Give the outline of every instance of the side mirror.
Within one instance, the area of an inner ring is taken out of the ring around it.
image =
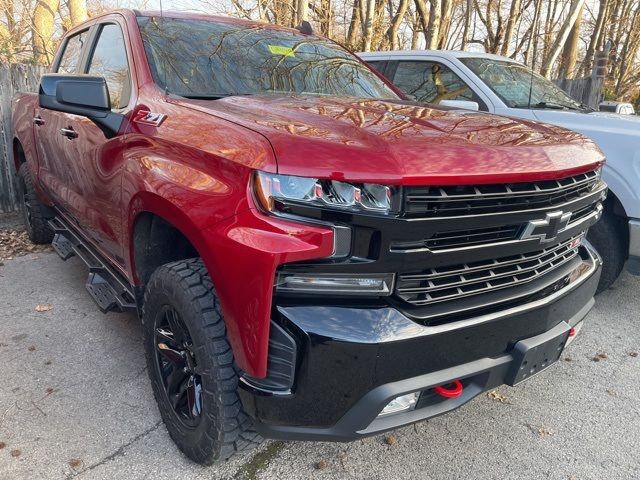
[[[439,105],[459,109],[464,109],[468,110],[479,111],[479,104],[473,101],[459,100],[443,100],[439,102]]]
[[[86,75],[77,76],[60,74],[46,74],[41,77],[39,92],[39,106],[43,108],[83,116],[92,120],[105,134],[109,138],[113,137],[120,129],[124,117],[120,114],[111,111],[108,89],[105,78]]]

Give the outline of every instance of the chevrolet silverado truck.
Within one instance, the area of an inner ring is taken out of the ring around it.
[[[51,242],[62,259],[77,256],[90,267],[85,287],[101,309],[138,313],[143,323],[143,340],[152,388],[168,431],[179,448],[194,461],[207,465],[257,444],[261,438],[350,441],[442,414],[501,384],[518,384],[552,365],[581,327],[592,305],[602,263],[584,236],[600,215],[607,188],[601,178],[604,155],[589,139],[561,128],[480,113],[428,107],[407,99],[370,67],[334,42],[313,35],[306,24],[294,30],[228,18],[125,10],[96,17],[66,33],[49,73],[42,77],[38,95],[18,94],[13,104],[14,152],[25,222],[32,241]]]
[[[608,159],[603,171],[603,178],[609,188],[602,219],[589,232],[588,238],[604,260],[598,292],[612,286],[625,267],[631,274],[640,275],[640,118],[633,115],[623,115],[602,111],[598,112],[576,101],[553,83],[521,63],[509,58],[492,54],[455,51],[396,51],[358,54],[366,61],[380,70],[400,88],[420,101],[471,109],[549,123],[581,133],[597,143]]]

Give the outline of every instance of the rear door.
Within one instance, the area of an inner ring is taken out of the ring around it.
[[[34,118],[34,134],[39,163],[38,165],[39,171],[38,175],[41,184],[60,209],[69,210],[70,195],[70,186],[77,183],[74,173],[68,169],[64,152],[68,144],[60,133],[66,119],[66,114],[36,107]],[[66,37],[52,69],[54,73],[73,75],[79,74],[90,36],[90,28]]]

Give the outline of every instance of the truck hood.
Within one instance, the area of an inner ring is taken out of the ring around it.
[[[603,156],[594,143],[579,134],[556,127],[517,119],[467,111],[439,108],[411,103],[325,97],[235,96],[217,100],[174,100],[184,106],[226,119],[263,135],[270,141],[275,153],[279,173],[360,182],[404,184],[430,184],[493,183],[527,181],[559,178],[589,170],[603,161]]]
[[[630,115],[623,115],[607,112],[584,112],[560,110],[535,110],[534,115],[540,121],[558,125],[578,131],[588,131],[597,130],[626,135],[640,139],[640,116]]]

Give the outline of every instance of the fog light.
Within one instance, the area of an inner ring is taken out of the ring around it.
[[[390,401],[387,405],[381,412],[378,416],[384,416],[401,412],[406,411],[412,410],[415,406],[419,397],[419,392],[415,392],[397,397]]]
[[[393,274],[364,274],[352,275],[330,274],[310,274],[278,273],[276,280],[276,289],[278,293],[325,293],[382,296],[390,295],[393,283]]]

